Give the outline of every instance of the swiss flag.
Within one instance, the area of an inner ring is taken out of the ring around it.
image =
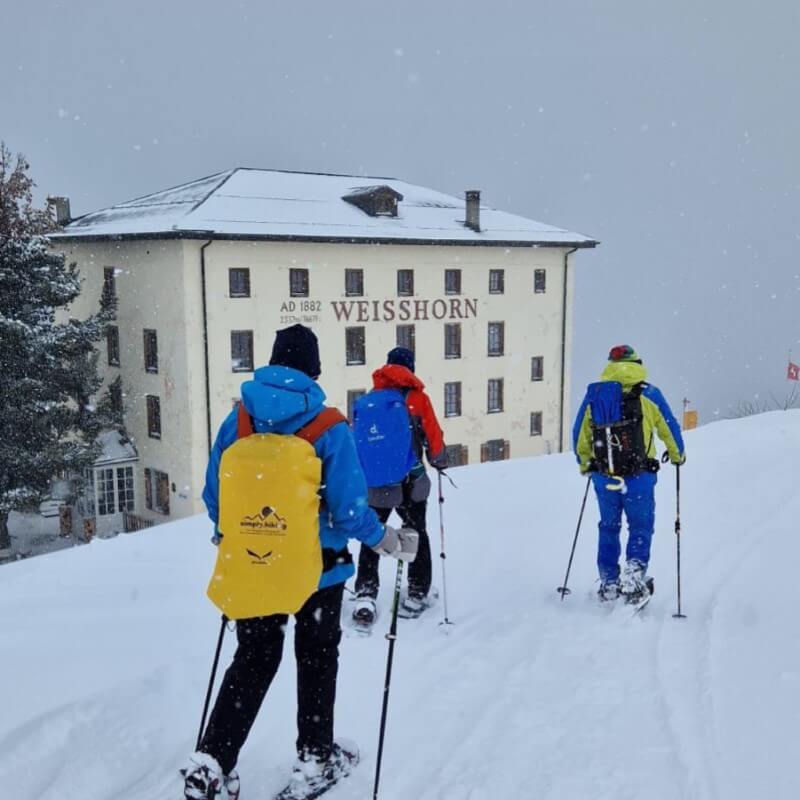
[[[800,365],[794,363],[790,361],[788,365],[787,374],[787,380],[800,381]]]

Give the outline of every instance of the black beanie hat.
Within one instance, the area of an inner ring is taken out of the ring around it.
[[[387,354],[387,363],[390,364],[400,365],[407,368],[413,373],[415,370],[415,357],[413,352],[406,348],[400,347],[396,347]]]
[[[296,324],[290,327],[277,331],[269,364],[297,369],[314,379],[318,378],[321,372],[321,368],[317,338],[312,330],[300,324]]]

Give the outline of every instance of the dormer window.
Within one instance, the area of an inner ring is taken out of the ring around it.
[[[370,216],[379,216],[396,217],[398,213],[398,202],[403,200],[403,195],[397,192],[388,185],[357,187],[342,197],[343,200],[357,207]]]

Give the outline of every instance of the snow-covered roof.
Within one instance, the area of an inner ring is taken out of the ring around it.
[[[113,430],[101,432],[98,438],[102,448],[102,454],[94,463],[95,467],[121,462],[137,460],[138,456],[137,452],[133,445],[118,432]]]
[[[70,223],[52,239],[117,238],[187,238],[254,239],[480,245],[532,245],[593,247],[598,243],[590,237],[481,205],[479,233],[465,226],[465,200],[391,178],[320,174],[244,168],[237,168],[85,215]],[[375,186],[388,187],[402,196],[396,216],[371,216],[342,198],[346,195]]]

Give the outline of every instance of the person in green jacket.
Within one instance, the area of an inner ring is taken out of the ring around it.
[[[621,593],[628,602],[640,602],[652,591],[652,582],[647,576],[655,517],[654,493],[659,465],[656,455],[655,435],[665,444],[671,463],[682,464],[685,460],[684,444],[678,423],[660,390],[647,381],[647,372],[633,348],[628,345],[612,347],[600,382],[590,384],[577,414],[573,430],[573,446],[582,474],[590,474],[598,500],[600,514],[597,564],[600,578],[599,598],[603,601],[615,600]],[[629,531],[625,566],[621,574],[619,562],[621,553],[620,534],[623,511],[627,519]]]

